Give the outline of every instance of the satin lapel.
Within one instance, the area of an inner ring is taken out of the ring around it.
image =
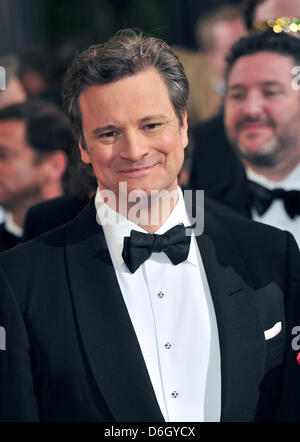
[[[75,312],[82,340],[92,371],[102,395],[115,421],[160,421],[164,420],[159,408],[133,327],[130,320],[117,280],[107,247],[102,228],[96,222],[96,214],[93,199],[86,208],[70,226],[66,251],[66,259]]]
[[[244,282],[243,275],[247,274],[243,264],[242,258],[229,234],[216,217],[207,215],[203,234],[197,238],[207,277],[214,305],[218,327],[221,357],[221,377],[222,387],[221,410],[221,421],[245,421],[254,419],[259,393],[257,388],[263,367],[263,360],[264,342],[262,338],[258,312],[251,294],[252,289]],[[261,365],[257,361],[261,357]]]

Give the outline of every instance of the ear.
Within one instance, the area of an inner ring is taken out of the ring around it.
[[[183,146],[185,149],[188,145],[188,127],[187,116],[187,112],[188,111],[184,110],[182,116],[182,126],[181,124],[180,130],[182,141]]]
[[[68,164],[68,158],[65,152],[60,150],[59,150],[52,153],[48,156],[46,158],[42,163],[45,171],[46,169],[47,171],[47,176],[45,172],[45,174],[51,181],[55,181],[60,180],[66,171]]]
[[[90,164],[91,162],[90,158],[89,153],[85,145],[85,143],[79,142],[79,146],[81,158],[82,162],[86,164]]]

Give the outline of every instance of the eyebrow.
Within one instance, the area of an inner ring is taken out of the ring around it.
[[[104,126],[99,126],[92,130],[91,135],[92,136],[96,136],[106,131],[110,131],[118,129],[119,128],[115,125],[113,124],[109,124]],[[140,120],[140,123],[144,124],[150,121],[157,120],[163,120],[163,122],[166,122],[168,120],[167,116],[166,116],[162,114],[155,114],[153,115],[149,115],[145,117]]]
[[[257,83],[261,86],[268,86],[266,87],[273,86],[279,86],[284,88],[285,86],[284,84],[279,81],[265,81]],[[229,90],[235,89],[239,89],[247,87],[245,84],[234,84],[228,87]]]
[[[154,120],[159,119],[157,120],[162,120],[167,121],[168,119],[166,115],[160,114],[153,114],[155,115],[150,115],[143,118],[141,121],[143,123]]]

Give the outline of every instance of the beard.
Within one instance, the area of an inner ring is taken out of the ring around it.
[[[248,151],[246,146],[239,142],[237,138],[231,141],[238,155],[242,161],[245,160],[252,165],[261,168],[273,168],[277,166],[296,148],[299,143],[299,138],[298,134],[292,134],[285,130],[283,134],[276,133],[270,138],[263,142],[260,146],[259,150],[255,152]]]
[[[245,160],[249,163],[253,165],[258,167],[271,168],[277,165],[279,161],[280,153],[283,149],[283,145],[279,141],[278,139],[273,139],[273,146],[267,146],[270,148],[265,150],[265,146],[261,146],[261,150],[258,152],[250,152],[241,144],[236,145],[236,150],[241,160]]]
[[[10,191],[6,189],[6,191],[2,195],[0,191],[0,205],[7,211],[14,211],[18,209],[16,208],[22,207],[28,205],[32,205],[41,200],[41,191],[40,187],[36,185],[33,185],[23,189]]]

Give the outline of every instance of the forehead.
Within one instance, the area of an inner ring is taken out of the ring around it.
[[[214,42],[218,42],[219,44],[223,44],[231,43],[236,40],[241,36],[246,34],[246,29],[243,22],[241,18],[237,18],[230,20],[224,20],[216,22],[214,26],[212,27],[208,36],[214,40]]]
[[[229,75],[228,82],[228,88],[236,83],[241,84],[246,83],[248,84],[260,82],[279,82],[285,84],[289,84],[292,89],[292,75],[291,70],[295,64],[294,60],[290,57],[270,52],[261,52],[256,54],[244,56],[238,59],[233,66]]]
[[[93,120],[99,117],[108,120],[114,120],[121,118],[137,117],[148,112],[152,112],[156,109],[167,111],[171,111],[172,107],[168,89],[162,77],[156,69],[151,68],[135,75],[129,76],[111,83],[103,85],[92,86],[87,89],[80,95],[79,102],[82,117],[83,125],[88,122],[87,120]]]
[[[7,146],[13,145],[15,147],[21,146],[26,144],[25,139],[25,135],[26,129],[25,122],[17,120],[0,120],[0,145],[2,146],[6,145]]]
[[[299,0],[265,0],[262,4],[257,7],[255,15],[255,20],[260,21],[266,21],[270,18],[276,18],[284,16],[293,17],[300,17],[300,7]]]

